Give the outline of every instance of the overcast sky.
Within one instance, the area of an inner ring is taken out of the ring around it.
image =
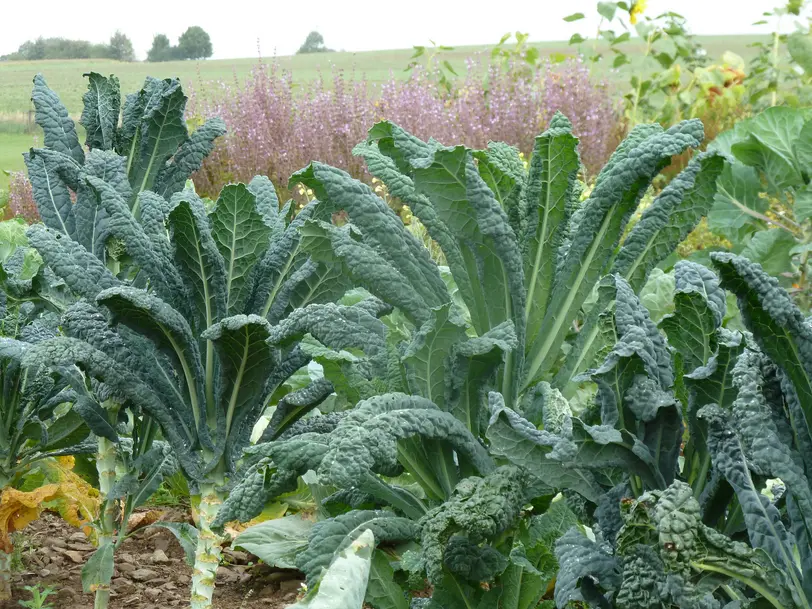
[[[170,0],[41,0],[31,4],[17,0],[0,0],[0,55],[15,51],[21,43],[39,36],[77,38],[98,42],[106,41],[118,28],[132,39],[138,59],[143,59],[155,34],[164,33],[174,42],[189,25],[200,25],[211,35],[215,59],[256,57],[258,40],[263,55],[286,55],[294,53],[310,30],[322,32],[328,47],[349,51],[406,48],[433,40],[439,44],[457,46],[496,42],[505,32],[517,30],[529,32],[531,40],[567,40],[573,32],[593,32],[597,21],[561,22],[564,16],[580,11],[591,17],[595,12],[596,0],[410,0],[403,2],[380,0],[198,0],[193,3]],[[695,34],[734,34],[770,31],[766,26],[752,26],[765,10],[770,10],[780,0],[649,0],[646,13],[653,15],[666,10],[682,12]]]

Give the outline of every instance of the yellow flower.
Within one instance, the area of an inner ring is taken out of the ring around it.
[[[632,4],[629,10],[630,20],[631,24],[636,24],[638,16],[642,14],[646,8],[647,0],[635,0]]]

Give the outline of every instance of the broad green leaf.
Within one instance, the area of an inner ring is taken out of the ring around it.
[[[185,191],[181,195],[177,195],[179,199],[176,205],[168,215],[168,224],[171,229],[175,255],[175,263],[182,274],[191,296],[192,304],[197,313],[193,321],[199,332],[214,324],[217,320],[227,316],[225,267],[223,259],[212,236],[207,216],[199,199],[191,192]]]
[[[450,354],[454,345],[465,339],[465,329],[461,321],[455,318],[450,304],[432,310],[431,316],[416,333],[404,353],[402,359],[406,372],[410,393],[422,396],[438,405],[442,410],[446,410],[445,398],[447,378],[450,374]]]
[[[300,182],[313,189],[322,206],[330,206],[332,211],[345,210],[349,216],[350,222],[360,230],[364,243],[390,264],[397,267],[400,273],[406,278],[411,289],[430,307],[436,307],[448,301],[447,291],[436,266],[430,258],[428,252],[418,240],[405,229],[401,220],[369,187],[353,179],[343,171],[313,161],[307,168],[296,173],[291,178],[291,183]]]
[[[27,224],[20,218],[0,222],[0,264],[7,262],[18,248],[29,246],[26,234]]]
[[[808,175],[812,174],[812,120],[807,120],[802,129],[799,137],[795,144],[795,151],[802,171]],[[807,190],[810,188],[807,184]]]
[[[72,198],[67,186],[59,173],[59,166],[39,150],[33,149],[23,155],[28,171],[28,175],[32,188],[32,193],[40,215],[45,225],[68,236],[73,236],[76,230]]]
[[[763,352],[784,371],[793,388],[806,422],[798,421],[795,425],[806,425],[808,434],[808,421],[812,421],[812,345],[812,330],[807,326],[801,313],[791,300],[788,294],[779,287],[776,279],[767,275],[760,267],[744,258],[729,254],[717,253],[712,255],[713,263],[720,275],[722,286],[736,295],[743,320]]]
[[[68,156],[81,165],[84,161],[84,150],[79,142],[74,123],[56,93],[49,88],[42,74],[37,74],[34,79],[33,93],[31,98],[36,111],[35,119],[38,125],[43,129],[45,147]]]
[[[762,186],[755,169],[736,163],[730,163],[725,165],[717,182],[718,189],[714,199],[714,204],[708,214],[708,227],[714,232],[726,237],[735,243],[741,243],[748,234],[767,227],[768,219],[764,214],[768,207],[768,202],[759,196]]]
[[[205,376],[198,344],[185,318],[173,308],[157,297],[142,290],[130,287],[120,286],[101,291],[95,299],[98,304],[106,306],[114,316],[114,322],[123,324],[151,340],[159,350],[168,356],[173,363],[177,375],[184,380],[195,419],[195,425],[199,427],[206,414],[206,396],[204,386]]]
[[[393,569],[386,553],[376,549],[373,555],[365,600],[369,604],[375,609],[409,609],[409,602],[402,588],[395,582]]]
[[[391,305],[396,306],[415,324],[420,325],[428,319],[430,310],[418,292],[412,289],[408,279],[403,275],[398,265],[391,264],[363,241],[355,228],[351,224],[340,228],[324,222],[309,220],[301,228],[301,248],[308,252],[315,261],[331,264],[341,263],[347,275],[359,285]]]
[[[680,261],[675,268],[676,287],[674,296],[675,312],[662,320],[660,326],[668,337],[670,345],[678,350],[682,356],[684,369],[689,372],[706,365],[717,350],[716,330],[721,325],[725,310],[725,296],[718,283],[718,279],[711,271],[700,265],[686,261]]]
[[[745,137],[740,141],[732,145],[731,150],[737,159],[747,165],[758,169],[774,192],[779,193],[786,188],[805,184],[795,152],[795,142],[799,138],[804,122],[804,112],[793,108],[776,106],[769,108],[746,122],[746,129],[739,130]]]
[[[234,547],[240,547],[258,557],[270,566],[279,568],[292,569],[296,568],[295,557],[308,547],[308,536],[314,524],[298,515],[290,515],[279,519],[268,520],[247,528],[236,537],[233,543]]]
[[[251,288],[250,273],[267,248],[270,230],[264,222],[262,217],[256,210],[256,198],[244,184],[231,184],[222,189],[214,211],[210,217],[213,238],[224,261],[228,315],[243,313]]]
[[[496,371],[504,363],[506,354],[519,345],[511,322],[506,322],[482,336],[468,339],[452,345],[446,380],[446,408],[466,425],[471,432],[479,436],[486,423],[482,418],[487,400],[486,392],[494,384]]]
[[[796,220],[800,222],[812,217],[812,185],[807,185],[807,186],[796,191],[793,210]],[[810,129],[810,136],[812,136],[812,129]],[[812,162],[809,166],[812,167]]]
[[[759,263],[766,272],[773,276],[780,276],[785,273],[792,272],[793,267],[791,250],[795,247],[797,242],[794,236],[782,228],[773,228],[766,230],[761,230],[754,233],[745,247],[740,254],[752,261]]]
[[[266,341],[269,337],[270,326],[265,319],[255,315],[237,315],[223,320],[211,327],[202,334],[202,338],[213,343],[219,357],[221,379],[219,386],[219,412],[225,415],[224,431],[229,444],[248,440],[238,434],[231,434],[232,429],[241,429],[246,421],[255,421],[261,413],[264,403],[264,391],[265,383],[275,363],[274,353]]]
[[[534,477],[551,489],[571,489],[593,502],[597,502],[603,491],[591,473],[575,467],[570,467],[548,457],[559,441],[558,436],[546,431],[540,431],[529,422],[504,405],[504,400],[492,392],[490,401],[491,417],[486,435],[491,445],[491,450],[494,455],[507,459],[512,463],[528,469]]]
[[[522,240],[526,291],[525,317],[528,346],[534,344],[541,330],[551,289],[560,248],[564,237],[573,197],[573,189],[580,162],[577,149],[578,139],[572,135],[571,122],[559,113],[555,114],[548,130],[536,137],[534,150],[531,158],[527,186],[523,194],[522,215],[527,228]]]
[[[82,588],[85,593],[94,592],[100,587],[109,587],[114,571],[114,551],[115,547],[113,543],[108,541],[100,546],[87,560],[82,569],[81,577],[82,581]]]
[[[187,130],[183,115],[185,110],[186,98],[178,81],[168,79],[154,84],[155,89],[145,101],[135,136],[131,144],[128,155],[129,161],[128,176],[133,189],[133,197],[145,190],[152,190],[159,173],[169,159],[187,139]],[[125,103],[125,121],[122,130],[126,124],[127,108]]]
[[[617,9],[617,2],[602,1],[597,3],[597,11],[606,21],[610,22],[614,19],[615,13]]]
[[[121,107],[120,86],[118,78],[112,75],[108,78],[94,72],[84,74],[88,79],[88,90],[83,97],[84,108],[79,123],[84,127],[86,134],[85,144],[89,149],[112,150],[115,144]]]
[[[361,609],[366,592],[375,540],[373,532],[367,529],[349,546],[340,553],[330,565],[318,583],[301,602],[289,606],[289,609]]]
[[[64,280],[68,287],[77,294],[88,299],[93,299],[103,289],[119,285],[119,281],[115,278],[99,259],[75,241],[64,237],[61,233],[47,228],[41,225],[33,225],[28,229],[27,234],[31,246],[37,249],[45,262],[57,276]]]
[[[812,75],[812,34],[805,34],[801,32],[796,32],[788,37],[787,42],[787,48],[794,61],[803,68],[804,72],[808,75]]]
[[[542,326],[545,330],[543,337],[529,346],[524,385],[526,387],[547,371],[559,355],[559,348],[570,329],[570,325],[606,267],[628,219],[656,173],[669,162],[670,158],[690,147],[698,147],[703,137],[702,123],[698,121],[685,121],[665,132],[644,125],[635,129],[618,149],[602,171],[590,196],[584,203],[582,217],[575,228],[570,246],[558,272]]]
[[[650,274],[648,280],[639,293],[639,297],[641,302],[649,312],[651,318],[655,323],[659,323],[665,316],[674,312],[674,301],[675,279],[673,273],[666,273],[658,268],[654,268]]]
[[[196,129],[179,147],[170,161],[163,166],[155,179],[153,189],[156,193],[168,199],[175,193],[183,190],[186,180],[191,178],[192,174],[200,168],[203,162],[213,149],[215,139],[227,133],[225,123],[219,118],[211,118]]]

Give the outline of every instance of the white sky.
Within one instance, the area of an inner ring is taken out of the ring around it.
[[[595,13],[596,0],[408,0],[404,2],[377,0],[198,0],[193,2],[168,0],[43,0],[30,4],[16,0],[0,0],[0,55],[15,51],[21,43],[39,36],[89,39],[93,42],[104,42],[118,28],[132,39],[138,59],[144,59],[154,34],[165,33],[175,45],[178,35],[191,25],[200,25],[211,35],[215,58],[255,57],[258,39],[263,55],[286,55],[294,53],[311,29],[321,32],[328,47],[348,51],[406,48],[433,40],[439,44],[455,46],[495,43],[505,32],[518,30],[530,33],[530,40],[567,40],[573,32],[593,33],[597,20],[563,23],[562,17],[580,11],[592,18]],[[667,10],[675,10],[683,14],[695,34],[732,34],[768,32],[769,28],[751,24],[782,0],[649,0],[646,14],[654,15]]]

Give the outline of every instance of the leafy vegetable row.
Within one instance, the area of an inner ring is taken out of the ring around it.
[[[643,195],[672,157],[702,144],[702,123],[688,120],[670,129],[640,124],[618,148],[586,196],[578,179],[577,140],[561,114],[539,137],[527,168],[514,148],[496,142],[483,151],[421,141],[390,122],[377,124],[355,151],[392,195],[408,205],[448,261],[442,268],[377,194],[340,170],[315,162],[290,178],[312,190],[316,198],[297,213],[291,201],[281,206],[267,177],[225,187],[213,205],[201,200],[187,181],[223,129],[215,120],[188,135],[183,119],[184,97],[177,82],[150,80],[121,106],[117,80],[92,74],[81,121],[89,136],[83,148],[64,107],[38,76],[33,97],[47,146],[26,155],[43,224],[28,229],[29,246],[4,265],[4,297],[32,301],[15,309],[42,332],[21,333],[9,363],[37,379],[51,378],[68,415],[38,405],[43,431],[75,420],[80,441],[92,433],[103,505],[97,523],[99,548],[82,573],[100,608],[109,598],[115,549],[128,534],[128,515],[179,467],[193,494],[196,527],[166,524],[179,536],[193,567],[192,608],[209,608],[228,523],[256,518],[270,501],[297,490],[304,481],[318,504],[316,523],[295,515],[251,527],[235,541],[276,566],[303,570],[310,590],[301,606],[408,607],[410,592],[430,587],[429,607],[535,607],[553,594],[560,608],[572,601],[621,607],[716,606],[759,596],[777,607],[807,607],[806,459],[809,385],[806,322],[776,282],[742,257],[713,255],[723,285],[737,295],[750,335],[724,327],[726,298],[715,273],[690,261],[676,264],[675,313],[655,325],[638,296],[648,278],[710,209],[725,159],[716,152],[699,154],[628,227]],[[26,444],[38,457],[58,453],[43,433]],[[24,281],[25,258],[36,251],[45,265]],[[270,420],[257,444],[249,441],[266,412]],[[350,221],[341,227],[332,221],[340,211]],[[24,411],[12,400],[10,420]]]

